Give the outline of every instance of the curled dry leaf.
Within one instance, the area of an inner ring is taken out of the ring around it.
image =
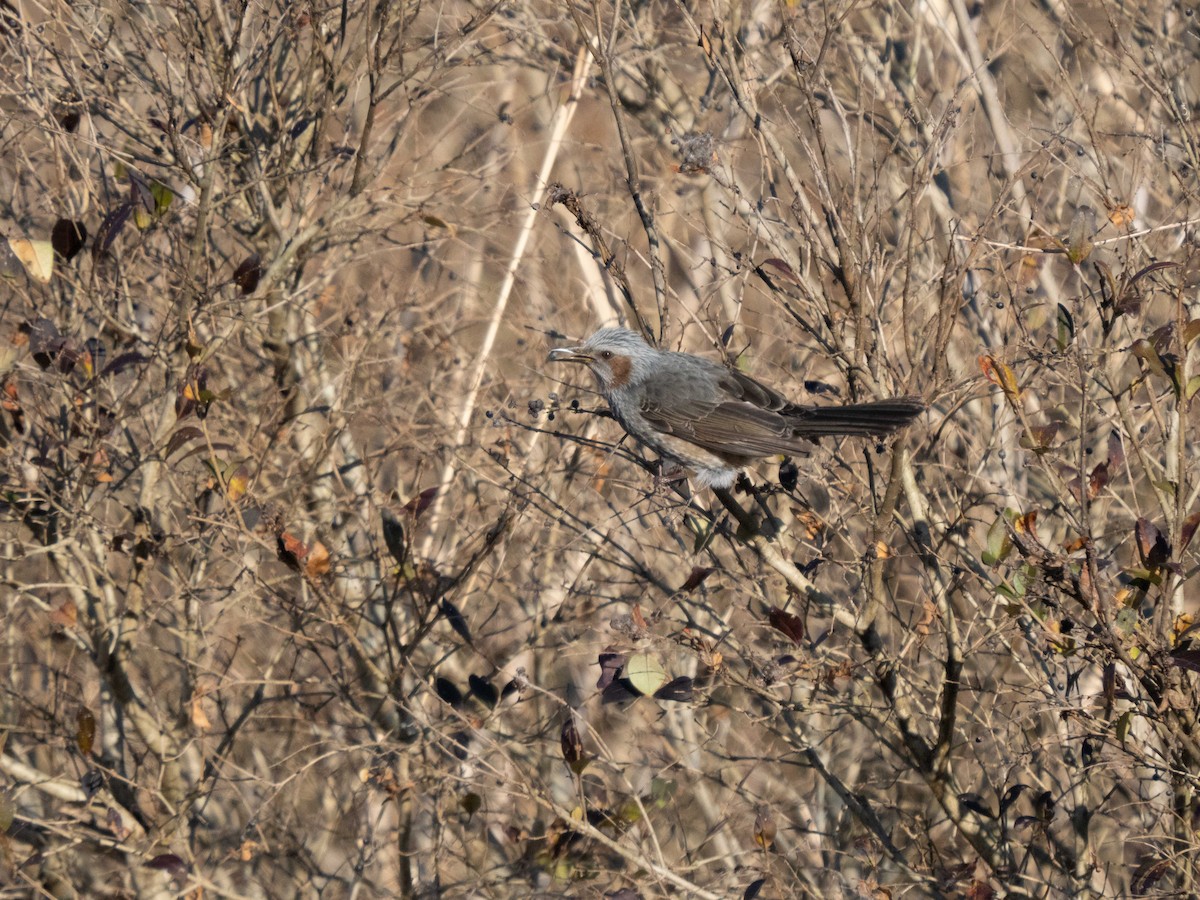
[[[322,542],[316,540],[311,549],[305,565],[305,575],[311,580],[317,580],[331,571],[330,555],[328,550]],[[230,497],[234,500],[232,485],[237,478],[236,474],[231,481]]]
[[[583,751],[581,739],[572,717],[568,717],[562,727],[560,735],[560,744],[563,756],[568,765],[572,767],[576,766],[583,757]]]
[[[616,679],[620,677],[626,661],[625,655],[613,652],[602,652],[599,656],[598,663],[602,669],[596,685],[596,689],[603,690]]]
[[[279,534],[277,541],[277,554],[279,559],[291,568],[297,571],[301,569],[300,562],[309,554],[309,548],[301,541],[288,532],[285,531]]]
[[[1005,396],[1012,405],[1017,405],[1021,397],[1021,391],[1014,372],[1008,365],[990,356],[985,355],[979,357],[978,362],[985,377],[994,384],[1000,387]]]

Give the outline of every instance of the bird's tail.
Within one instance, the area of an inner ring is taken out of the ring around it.
[[[915,397],[902,397],[885,400],[839,406],[799,406],[784,412],[793,425],[797,437],[843,436],[877,436],[889,434],[906,425],[927,408],[923,401]]]

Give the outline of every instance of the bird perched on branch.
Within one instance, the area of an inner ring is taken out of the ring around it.
[[[631,436],[673,464],[692,471],[698,486],[729,489],[741,469],[758,457],[804,452],[810,440],[824,436],[883,436],[903,427],[927,407],[919,398],[905,397],[840,406],[795,405],[773,389],[740,372],[695,355],[657,350],[628,328],[601,328],[579,346],[551,350],[549,360],[581,363],[589,366],[614,416]]]

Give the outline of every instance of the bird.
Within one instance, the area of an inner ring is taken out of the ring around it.
[[[629,435],[678,468],[691,472],[695,486],[727,491],[733,485],[740,471],[755,460],[769,455],[805,453],[814,439],[825,436],[884,436],[904,427],[928,407],[920,398],[910,396],[838,406],[795,404],[772,388],[743,373],[702,356],[656,349],[637,333],[622,327],[603,327],[577,346],[551,349],[548,361],[579,363],[589,367],[613,415]]]

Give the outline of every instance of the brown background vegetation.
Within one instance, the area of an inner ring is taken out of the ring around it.
[[[1194,355],[1200,34],[1190,7],[1164,2],[690,2],[66,3],[0,2],[0,469],[0,892],[4,896],[946,897],[1188,895],[1196,889],[1196,649],[1191,649],[1197,501]],[[807,403],[919,394],[931,411],[887,447],[827,441],[794,465],[766,460],[730,509],[702,491],[690,503],[654,479],[652,459],[623,437],[582,371],[546,364],[546,351],[616,320],[643,323],[663,346],[721,357]]]

